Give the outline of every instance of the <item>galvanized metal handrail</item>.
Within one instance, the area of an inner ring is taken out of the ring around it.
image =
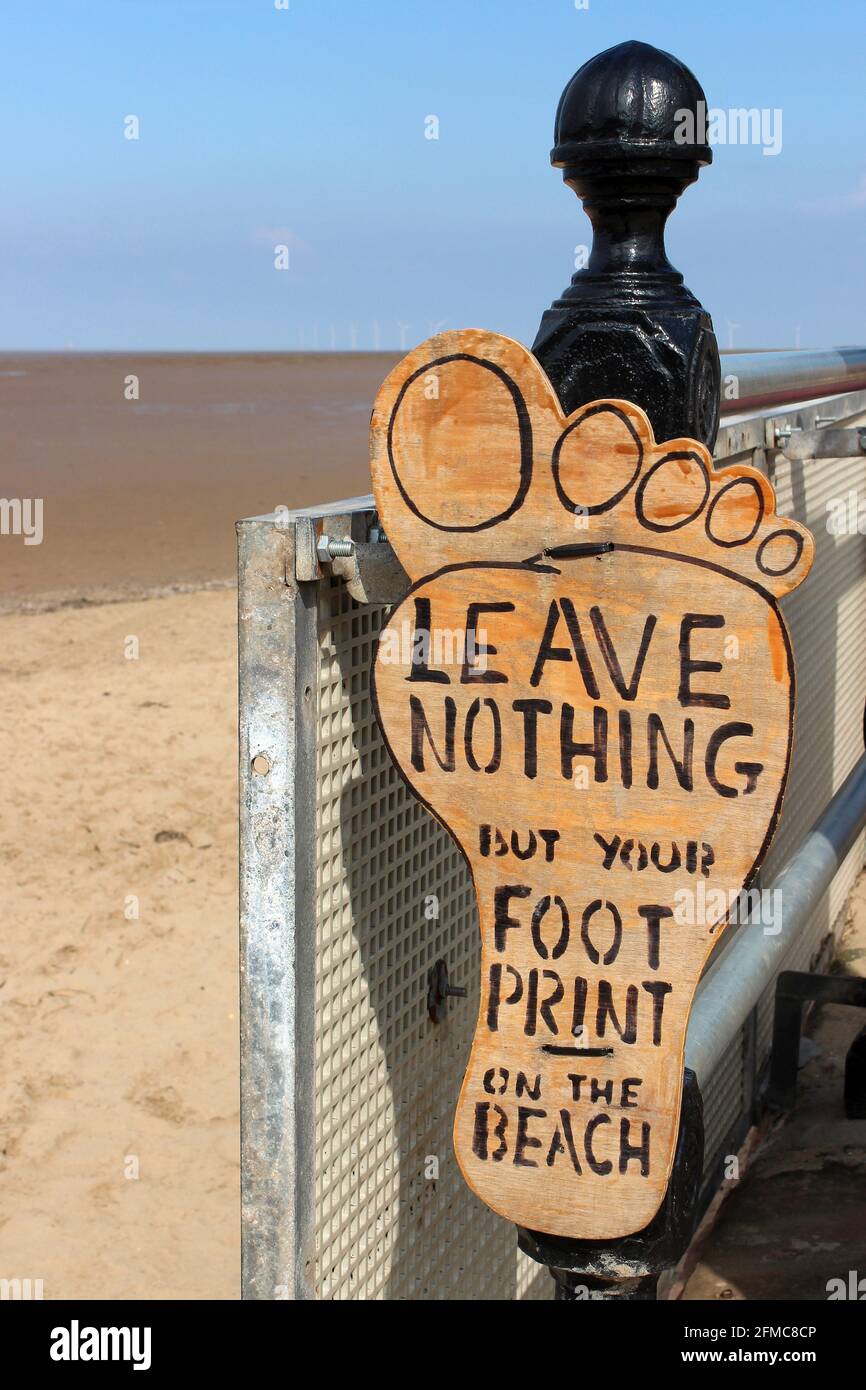
[[[786,406],[831,395],[866,390],[866,348],[843,348],[817,352],[805,351],[754,353],[722,353],[722,398],[720,406],[722,416],[743,415],[774,405]],[[284,520],[308,517],[336,516],[375,509],[375,502],[371,493],[308,507],[292,508],[285,512]],[[737,399],[725,399],[725,378],[733,374],[737,377]]]
[[[846,347],[819,351],[758,352],[748,353],[722,352],[722,395],[720,407],[722,416],[744,413],[749,410],[840,394],[866,388],[866,347]],[[725,390],[725,378],[732,375],[737,378],[736,398],[727,398]]]
[[[703,1082],[709,1077],[764,992],[784,964],[788,951],[813,914],[866,822],[866,759],[863,755],[788,863],[765,891],[780,893],[781,913],[780,931],[770,935],[759,922],[747,921],[699,988],[687,1035],[686,1063]]]

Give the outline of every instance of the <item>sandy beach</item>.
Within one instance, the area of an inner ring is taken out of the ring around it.
[[[44,543],[25,547],[21,536],[0,535],[0,898],[0,1277],[41,1280],[45,1298],[236,1298],[239,1294],[235,519],[283,504],[300,505],[367,490],[366,438],[370,401],[392,358],[22,356],[0,358],[0,415],[7,440],[0,495],[44,498]],[[129,372],[140,375],[140,404],[123,400],[123,380]]]
[[[0,1092],[0,1276],[43,1280],[44,1298],[235,1298],[239,1292],[235,691],[235,595],[227,591],[0,619],[0,757],[6,772],[0,815],[3,932],[0,944],[0,1034],[4,1063]],[[131,636],[138,641],[138,659],[127,659]]]
[[[235,571],[234,520],[285,505],[293,508],[370,491],[367,437],[372,400],[396,357],[388,354],[321,354],[0,354],[0,498],[43,499],[44,537],[40,545],[25,545],[23,536],[0,535],[0,611],[62,604],[232,581]]]

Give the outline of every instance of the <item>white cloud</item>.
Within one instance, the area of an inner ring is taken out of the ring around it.
[[[866,173],[864,173],[855,188],[846,194],[824,198],[816,202],[803,203],[801,206],[804,211],[825,216],[838,216],[859,207],[866,206]]]

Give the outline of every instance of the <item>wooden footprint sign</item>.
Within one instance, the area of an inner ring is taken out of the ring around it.
[[[608,1239],[639,1231],[654,1217],[666,1192],[677,1138],[687,1020],[702,967],[767,849],[780,811],[791,748],[794,678],[790,640],[776,601],[804,580],[813,558],[813,538],[800,524],[776,516],[774,490],[760,473],[742,465],[715,471],[705,447],[687,437],[657,443],[643,410],[621,399],[590,402],[566,418],[540,365],[525,347],[499,335],[469,330],[432,337],[397,365],[378,393],[371,426],[371,468],[379,516],[413,586],[380,635],[374,670],[375,708],[392,756],[414,793],[449,830],[470,864],[481,919],[481,993],[474,1038],[453,1124],[456,1154],[467,1183],[490,1207],[517,1224],[564,1237]]]

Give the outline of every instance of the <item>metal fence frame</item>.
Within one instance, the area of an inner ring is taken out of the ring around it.
[[[313,1211],[314,1133],[312,1126],[314,1033],[313,1008],[314,936],[309,929],[314,913],[314,820],[309,809],[315,773],[314,666],[316,655],[315,593],[295,580],[295,527],[255,521],[239,523],[239,650],[241,1142],[242,1265],[243,1297],[258,1300],[313,1297]]]
[[[241,1046],[242,1297],[252,1299],[315,1299],[315,1017],[315,867],[317,610],[321,585],[333,582],[316,560],[316,533],[353,538],[361,550],[375,547],[373,498],[366,496],[324,506],[239,521],[239,679]],[[749,380],[758,399],[766,397],[766,361],[751,365],[744,357],[728,356],[722,370],[741,373],[741,411],[734,416],[729,402],[714,456],[720,462],[749,455],[762,464],[781,427],[814,428],[818,419],[850,420],[866,411],[866,351],[854,359],[856,388],[839,395],[789,404],[781,409],[749,409]],[[709,1133],[704,1202],[717,1187],[723,1155],[735,1149],[753,1121],[765,1057],[759,1045],[758,1007],[752,1007],[744,1020],[711,1048],[712,1064],[702,1066],[705,1107],[712,1113],[715,1091],[739,1087],[737,1120],[721,1135]],[[399,571],[391,564],[378,569],[371,559],[367,587],[356,577],[349,591],[378,604],[399,598]],[[695,1018],[701,1019],[701,997],[741,948],[741,932],[722,942],[722,966],[713,962],[699,990],[689,1041],[694,1052]],[[834,368],[812,363],[824,376],[789,375],[803,395]],[[820,953],[811,950],[802,968],[816,968]],[[781,393],[778,364],[772,388]]]

